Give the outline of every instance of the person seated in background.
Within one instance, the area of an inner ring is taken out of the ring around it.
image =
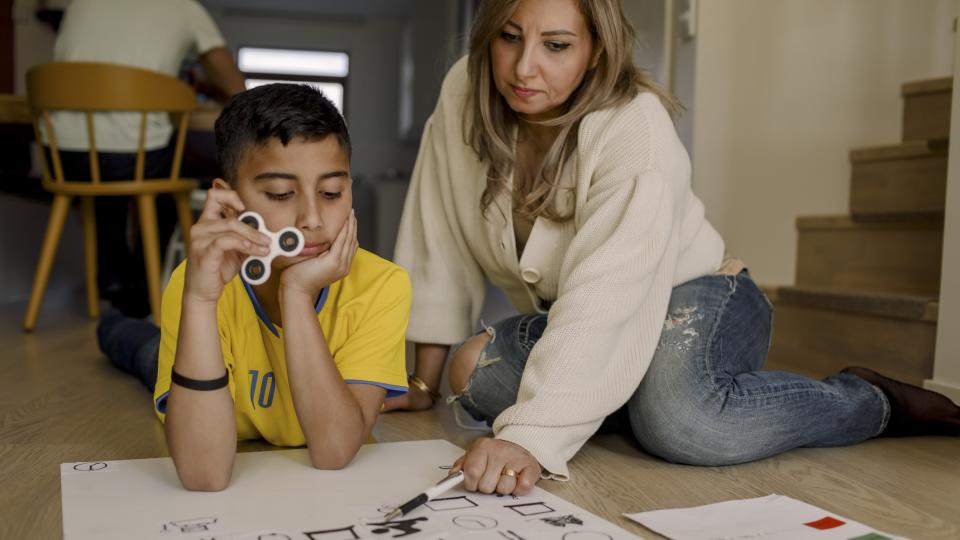
[[[97,329],[101,348],[113,362],[136,374],[153,390],[156,413],[163,420],[170,453],[184,487],[193,490],[220,490],[228,485],[238,439],[262,438],[279,446],[307,446],[312,464],[319,469],[346,467],[369,436],[386,397],[406,393],[405,334],[413,291],[404,269],[357,247],[357,222],[352,208],[351,145],[345,122],[333,104],[318,91],[305,85],[272,84],[245,91],[228,102],[215,126],[218,155],[226,180],[216,179],[192,235],[187,260],[175,270],[163,296],[160,330],[147,321],[107,314]],[[237,219],[247,210],[258,212],[270,232],[293,226],[302,231],[306,245],[298,257],[274,257],[270,276],[264,284],[250,285],[237,276],[242,262],[249,255],[266,256],[269,237]]]
[[[66,9],[54,48],[55,61],[112,63],[142,68],[176,77],[186,56],[196,52],[207,77],[197,85],[214,90],[221,97],[227,97],[244,90],[244,80],[215,23],[205,9],[196,0],[73,0]],[[98,285],[101,297],[129,316],[144,317],[150,313],[142,252],[138,244],[133,250],[127,244],[128,199],[124,197],[97,197],[96,208],[98,256]],[[101,177],[104,181],[133,179],[139,139],[140,113],[96,113],[94,122]],[[56,112],[52,117],[65,175],[72,180],[89,180],[89,144],[84,113]],[[152,114],[147,117],[145,178],[168,177],[172,162],[172,126],[167,114]],[[177,220],[174,205],[169,195],[158,198],[158,215],[161,247],[167,243]]]

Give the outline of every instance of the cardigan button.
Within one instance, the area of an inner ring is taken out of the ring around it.
[[[530,284],[534,284],[539,282],[541,278],[541,274],[537,269],[533,268],[526,268],[521,271],[521,276],[524,281]]]

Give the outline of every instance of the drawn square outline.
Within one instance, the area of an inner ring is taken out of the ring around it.
[[[458,496],[454,497],[450,497],[433,499],[423,505],[433,511],[440,511],[461,510],[475,508],[479,506],[478,504],[470,499],[466,496]],[[457,504],[458,500],[470,504]]]
[[[332,540],[359,540],[360,536],[354,531],[354,526],[342,527],[344,528],[312,531],[302,533],[311,540],[318,540],[328,538]],[[340,536],[335,538],[329,535],[340,532],[340,533],[347,532],[352,536]]]
[[[504,507],[510,509],[525,517],[534,516],[554,512],[555,510],[542,502],[536,502],[534,503],[527,503],[512,505],[507,505]],[[539,507],[543,509],[535,510],[531,507]]]

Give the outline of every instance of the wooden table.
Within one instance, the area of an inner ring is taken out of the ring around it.
[[[25,96],[10,94],[0,94],[0,124],[31,124],[30,110]],[[205,131],[212,131],[216,120],[222,108],[219,104],[206,102],[198,104],[197,108],[191,115],[188,126],[190,130]]]

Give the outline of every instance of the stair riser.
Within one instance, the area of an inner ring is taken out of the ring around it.
[[[944,213],[947,171],[947,155],[939,154],[921,158],[859,162],[853,163],[851,178],[850,213],[856,218],[888,213],[904,213],[911,214]]]
[[[920,384],[932,375],[936,330],[936,324],[931,322],[881,317],[791,305],[777,302],[774,307],[773,340],[765,369],[782,369],[820,378],[833,374],[849,365],[861,365],[898,379],[915,384]]]
[[[904,141],[945,139],[949,137],[949,130],[951,106],[951,91],[942,91],[941,92],[927,93],[905,96],[902,136]]]
[[[939,228],[899,229],[863,226],[862,227],[829,229],[800,229],[798,241],[796,283],[800,286],[857,289],[869,291],[932,295],[939,295],[943,232]]]

